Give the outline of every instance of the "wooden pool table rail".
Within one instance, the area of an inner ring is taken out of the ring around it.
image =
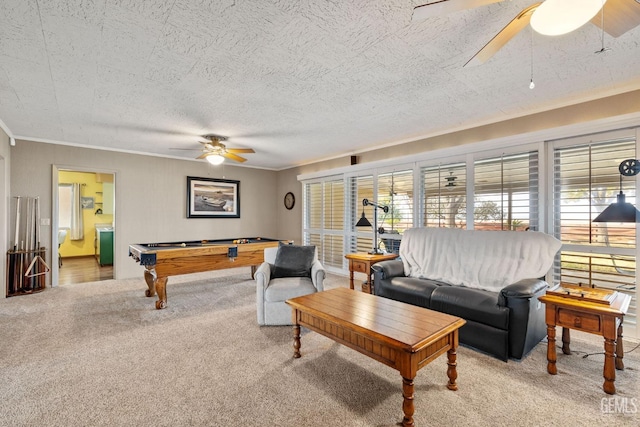
[[[212,243],[201,246],[171,247],[149,247],[145,245],[133,244],[129,246],[129,253],[131,257],[145,267],[144,278],[148,288],[145,293],[148,298],[157,294],[156,309],[164,309],[167,305],[166,285],[169,276],[194,273],[231,268],[250,266],[252,278],[256,267],[264,261],[264,249],[278,246],[279,240],[261,240],[261,241],[242,244],[235,244],[231,242],[218,244]],[[237,257],[229,258],[229,248],[237,248]]]

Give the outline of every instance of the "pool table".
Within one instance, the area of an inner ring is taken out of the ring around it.
[[[251,266],[252,278],[256,267],[264,261],[263,252],[265,248],[278,246],[280,240],[256,237],[252,238],[226,239],[160,243],[134,244],[129,245],[129,254],[136,262],[145,267],[144,277],[147,285],[146,296],[151,297],[157,293],[156,309],[164,309],[167,305],[166,285],[169,276],[185,274],[237,267]],[[286,240],[282,243],[291,243]]]

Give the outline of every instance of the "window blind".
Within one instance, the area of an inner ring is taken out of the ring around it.
[[[517,230],[538,229],[538,155],[537,151],[477,160],[474,164],[474,229],[481,230]]]
[[[354,226],[363,214],[373,224],[373,206],[363,206],[362,202],[365,198],[374,202],[374,196],[373,175],[365,175],[367,176],[350,177],[349,182],[350,205],[351,219],[350,228],[352,233],[349,242],[349,248],[350,252],[369,252],[373,247],[373,236],[372,229],[364,229]]]
[[[426,167],[421,168],[422,200],[422,206],[423,212],[422,225],[428,227],[451,227],[466,228],[466,163],[453,163],[451,164]]]
[[[344,183],[342,178],[339,179],[330,179],[320,182],[306,183],[304,187],[304,210],[305,214],[303,239],[305,244],[317,246],[318,257],[325,267],[343,268],[344,246]]]
[[[378,203],[389,208],[387,214],[378,209],[378,219],[379,235],[381,242],[381,248],[391,253],[398,253],[401,236],[405,229],[412,228],[414,223],[413,204],[413,170],[407,170],[403,171],[395,171],[378,175],[377,202]]]
[[[616,201],[616,196],[620,189],[620,177],[618,166],[622,160],[635,157],[635,140],[621,140],[555,148],[553,161],[554,183],[553,227],[555,236],[562,240],[563,247],[554,265],[554,282],[591,285],[599,288],[612,289],[631,294],[632,301],[624,323],[636,325],[636,301],[635,297],[636,263],[635,255],[636,241],[636,223],[593,223],[593,219],[612,202]],[[635,204],[635,179],[622,179],[622,187],[628,202]]]

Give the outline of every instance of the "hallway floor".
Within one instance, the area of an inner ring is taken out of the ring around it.
[[[100,267],[94,256],[83,257],[63,258],[63,263],[59,270],[59,275],[58,284],[60,285],[80,283],[113,279],[113,265]]]

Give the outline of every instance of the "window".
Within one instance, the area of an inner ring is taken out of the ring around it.
[[[322,262],[321,228],[322,220],[322,183],[309,183],[304,185],[304,234],[303,232],[304,245],[316,245],[319,258]]]
[[[319,258],[325,267],[333,267],[341,269],[343,265],[344,255],[344,187],[343,178],[338,179],[329,179],[325,181],[305,184],[304,195],[305,211],[304,228],[304,244],[316,245]]]
[[[413,170],[405,170],[379,174],[378,177],[377,203],[389,207],[388,212],[378,211],[378,224],[381,241],[381,248],[388,252],[398,253],[401,235],[406,229],[413,227],[414,220],[413,209]]]
[[[474,165],[474,229],[483,230],[538,230],[538,155],[537,150],[527,153],[490,158],[476,161]]]
[[[611,203],[615,201],[621,185],[628,203],[636,204],[636,182],[640,182],[640,177],[624,177],[621,183],[618,166],[624,159],[636,159],[637,137],[640,127],[597,135],[600,140],[589,142],[586,136],[569,140],[541,142],[513,147],[503,146],[505,153],[500,155],[500,151],[461,152],[456,148],[449,157],[440,157],[441,163],[426,156],[409,165],[405,163],[357,170],[338,176],[314,178],[304,184],[310,209],[305,208],[305,241],[321,246],[324,255],[334,267],[346,269],[344,254],[350,252],[369,252],[373,247],[373,228],[354,226],[363,214],[373,224],[375,207],[362,205],[363,198],[390,207],[388,214],[376,208],[379,231],[378,247],[391,252],[397,252],[404,231],[413,226],[467,228],[481,230],[539,230],[553,234],[564,243],[552,269],[550,283],[592,284],[598,287],[617,290],[632,295],[631,305],[625,319],[628,333],[638,335],[636,324],[636,258],[640,252],[637,246],[638,232],[635,224],[593,223],[593,219]],[[340,220],[340,209],[345,221]],[[335,208],[326,209],[327,203]]]
[[[635,140],[622,140],[555,148],[553,161],[554,181],[553,227],[555,236],[564,241],[561,253],[554,266],[554,281],[566,283],[593,285],[600,288],[613,289],[631,294],[633,298],[629,312],[625,318],[625,324],[636,324],[635,303],[636,262],[635,258],[636,238],[636,224],[606,223],[593,223],[593,219],[611,203],[615,201],[620,188],[619,164],[623,159],[636,158]],[[635,181],[631,179],[622,180],[622,187],[628,202],[635,203]]]
[[[466,165],[462,163],[453,163],[453,164],[425,167],[421,169],[422,193],[423,225],[427,227],[451,227],[466,228]]]
[[[363,206],[363,199],[374,201],[373,182],[373,175],[367,175],[365,176],[353,177],[349,178],[349,191],[351,203],[350,209],[351,215],[351,236],[349,246],[351,252],[367,252],[372,250],[373,246],[373,234],[371,229],[364,229],[354,226],[363,214],[370,220],[373,225],[373,206]]]
[[[69,184],[60,184],[59,187],[58,198],[59,196],[59,209],[58,213],[59,217],[58,220],[59,228],[70,229],[71,227],[71,221],[72,203],[73,197],[72,186]]]

